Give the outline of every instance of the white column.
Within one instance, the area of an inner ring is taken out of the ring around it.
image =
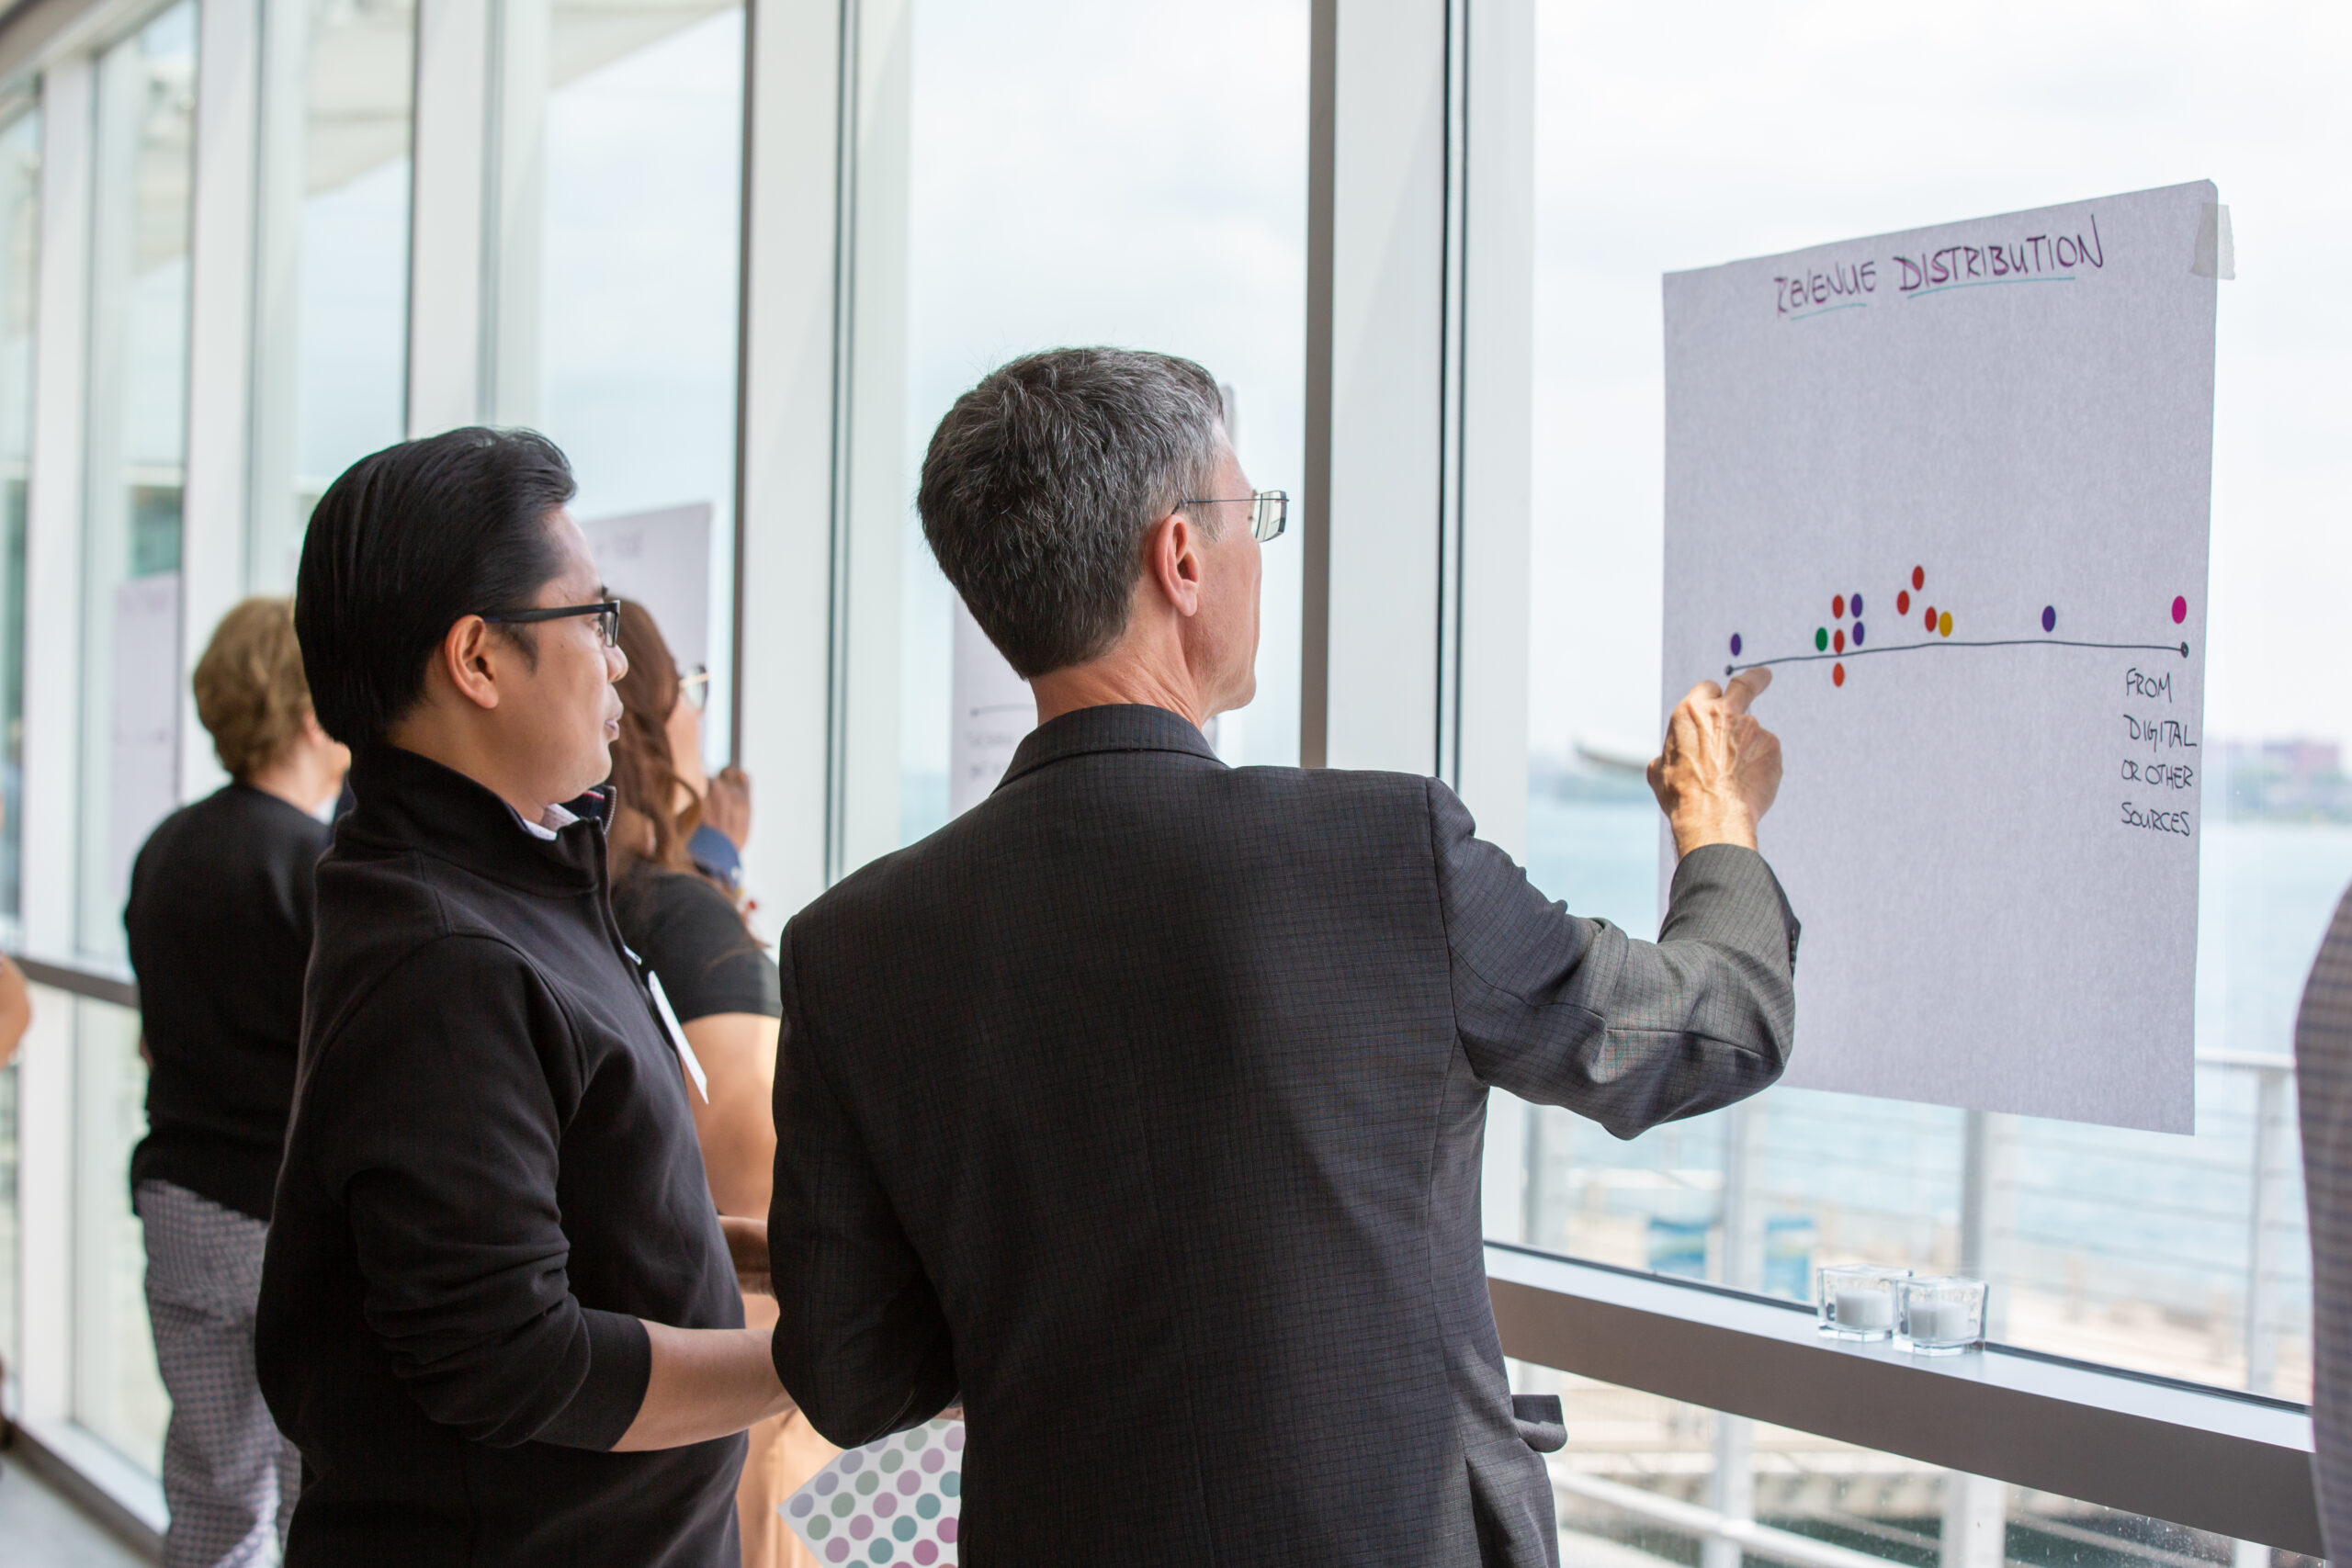
[[[1306,764],[1433,772],[1438,768],[1439,617],[1444,345],[1448,13],[1445,0],[1315,0],[1311,46],[1306,474],[1303,515],[1306,571],[1301,745]]]
[[[544,234],[546,112],[551,83],[552,0],[494,0],[489,93],[491,137],[486,165],[490,209],[483,310],[485,400],[491,420],[500,424],[537,426],[543,421],[540,341]]]
[[[305,519],[296,512],[298,357],[300,343],[300,308],[301,212],[308,166],[309,4],[268,0],[263,6],[257,116],[258,138],[253,233],[253,313],[245,583],[249,592],[288,593],[294,584],[290,547],[298,544]]]
[[[75,998],[62,991],[35,986],[31,990],[32,1017],[17,1065],[17,1204],[22,1359],[8,1369],[19,1390],[22,1416],[30,1423],[56,1422],[70,1415],[73,1397],[75,1256],[74,1229],[74,1163]]]
[[[1946,1477],[1946,1495],[1939,1551],[1939,1568],[2002,1568],[2006,1561],[2007,1484],[1999,1481],[1951,1471]]]
[[[1532,289],[1532,14],[1529,0],[1317,0],[1314,9],[1310,95],[1306,468],[1303,513],[1306,571],[1301,752],[1307,764],[1437,772],[1462,789],[1488,836],[1516,851],[1524,836],[1526,585]]]
[[[26,570],[22,926],[28,951],[51,956],[68,955],[74,946],[81,645],[81,555],[88,324],[94,73],[87,58],[74,55],[49,68],[44,78],[35,387]]]
[[[200,726],[187,681],[220,618],[242,596],[246,578],[248,412],[252,405],[252,351],[261,0],[204,0],[200,6],[193,156],[187,457],[182,512],[178,789],[183,801],[209,792],[226,780]],[[300,9],[300,0],[280,0],[281,8]]]
[[[749,0],[741,431],[739,467],[737,760],[756,779],[761,826],[747,856],[747,883],[769,932],[825,887],[827,872],[836,406],[842,325],[836,313],[836,267],[841,260],[842,6],[817,0]]]
[[[492,0],[419,0],[409,310],[408,432],[413,437],[478,422],[485,415],[483,376],[485,184],[489,153],[489,66]]]
[[[910,491],[907,464],[904,399],[908,355],[907,261],[912,19],[910,0],[862,0],[852,8],[857,19],[851,125],[854,134],[845,175],[851,254],[844,413],[849,435],[845,488],[834,523],[846,545],[837,556],[846,577],[838,586],[834,659],[841,672],[834,800],[831,879],[898,847],[899,833],[899,675],[901,576]]]

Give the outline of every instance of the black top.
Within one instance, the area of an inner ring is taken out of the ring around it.
[[[614,915],[625,940],[661,983],[681,1023],[718,1014],[741,1013],[779,1018],[781,1010],[776,965],[749,931],[731,900],[701,874],[670,870],[639,861],[613,886]]]
[[[772,1343],[781,1375],[820,1432],[845,1446],[917,1423],[960,1391],[969,1422],[958,1551],[974,1568],[1085,1562],[1259,1568],[1555,1562],[1551,1484],[1532,1444],[1559,1441],[1516,1422],[1488,1295],[1481,1228],[1481,1149],[1490,1089],[1579,1111],[1619,1136],[1736,1100],[1774,1080],[1791,1050],[1795,927],[1767,863],[1751,850],[1712,845],[1682,859],[1656,944],[1546,900],[1436,779],[1392,773],[1224,766],[1193,727],[1159,708],[1110,705],[1058,716],[1028,736],[992,796],[927,839],[856,872],[794,918],[781,941],[786,1040],[775,1089],[779,1142],[770,1237],[782,1319]]]
[[[733,1568],[739,1556],[733,1494],[744,1450],[741,1437],[655,1452],[610,1454],[641,1404],[650,1365],[644,1320],[693,1328],[741,1327],[741,1302],[703,1170],[676,1055],[608,914],[601,799],[572,803],[586,817],[540,842],[494,794],[428,760],[385,747],[361,755],[354,770],[358,802],[318,870],[318,912],[293,1118],[266,1254],[255,1338],[258,1379],[277,1422],[301,1448],[306,1478],[287,1548],[289,1566]]]
[[[278,797],[242,784],[232,784],[166,818],[152,833],[135,862],[125,919],[131,962],[140,983],[143,1031],[153,1063],[147,1096],[148,1134],[132,1154],[131,1181],[166,1180],[254,1218],[267,1221],[295,1080],[304,972],[311,943],[314,866],[332,839],[328,826]]]

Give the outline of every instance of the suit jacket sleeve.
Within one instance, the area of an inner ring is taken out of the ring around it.
[[[1566,1106],[1625,1139],[1658,1123],[1734,1103],[1775,1081],[1786,1066],[1794,1025],[1792,975],[1799,926],[1772,872],[1757,852],[1731,845],[1707,845],[1683,857],[1673,878],[1668,911],[1657,943],[1636,941],[1606,921],[1575,917],[1537,892],[1508,854],[1476,838],[1470,816],[1451,790],[1433,779],[1428,785],[1433,854],[1448,944],[1457,1025],[1471,1065],[1482,1081],[1533,1101]]]
[[[769,1225],[771,1271],[780,1314],[771,1350],[780,1380],[820,1434],[840,1447],[855,1447],[928,1419],[951,1403],[958,1387],[947,1320],[929,1277],[902,1228],[857,1128],[837,1096],[802,1006],[792,957],[793,933],[788,928],[778,950],[784,1020],[775,1097],[777,1149]]]

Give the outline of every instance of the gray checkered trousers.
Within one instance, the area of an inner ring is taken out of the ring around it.
[[[267,1228],[265,1224],[169,1182],[141,1182],[133,1196],[145,1233],[147,1302],[162,1377],[172,1402],[161,1477],[169,1514],[163,1557],[164,1568],[238,1568],[277,1562],[300,1487],[300,1452],[279,1435],[256,1384],[254,1357],[254,1317]]]

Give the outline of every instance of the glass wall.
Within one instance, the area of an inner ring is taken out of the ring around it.
[[[2235,1541],[2153,1518],[1957,1472],[1582,1378],[1524,1368],[1515,1386],[1560,1393],[1566,1419],[1568,1444],[1548,1459],[1558,1505],[1560,1560],[1581,1568],[1739,1567],[1744,1560],[1808,1568],[1870,1568],[1873,1562],[1911,1568],[1965,1563],[2044,1565],[2048,1568],[2180,1568],[2258,1561],[2273,1568],[2307,1568],[2314,1560],[2262,1548],[2250,1558]],[[1725,1437],[1733,1462],[1745,1464],[1735,1488],[1724,1487]],[[1997,1530],[1996,1542],[1965,1543],[1964,1531]],[[1718,1529],[1748,1522],[1737,1543]]]
[[[924,547],[912,504],[923,448],[952,400],[1000,362],[1039,348],[1099,344],[1170,352],[1199,361],[1226,386],[1236,448],[1253,488],[1298,491],[1302,478],[1308,7],[1302,0],[1208,0],[1208,4],[1104,6],[1076,0],[912,0],[907,239],[899,729],[900,841],[918,839],[946,820],[957,678],[986,705],[993,694],[958,660],[995,660],[975,636],[957,652],[956,598]],[[1255,702],[1217,722],[1216,747],[1231,762],[1297,762],[1303,552],[1294,513],[1291,533],[1265,549],[1264,608]],[[1018,685],[994,696],[1012,738],[1035,722]]]
[[[183,467],[186,448],[192,154],[198,15],[195,0],[181,0],[98,57],[94,156],[84,569],[79,943],[85,952],[114,959],[124,949],[120,920],[131,861],[150,828],[175,804],[179,708],[179,580]]]
[[[145,1133],[146,1071],[141,1050],[141,1019],[135,1010],[85,998],[74,998],[74,1252],[73,1408],[75,1421],[153,1473],[159,1473],[169,1402],[157,1370],[143,1290],[145,1258],[141,1225],[131,1208],[128,1173],[131,1151]]]
[[[310,511],[328,483],[355,459],[404,436],[412,124],[414,86],[415,0],[272,0],[266,7],[255,288],[255,350],[249,575],[255,592],[289,592]]]
[[[744,9],[713,0],[514,0],[508,5],[503,186],[510,209],[500,271],[496,404],[501,421],[542,428],[572,459],[581,487],[573,506],[611,587],[651,608],[682,668],[704,664],[715,674],[704,734],[708,760],[723,761],[729,750],[744,54]]]
[[[2352,453],[2335,434],[2352,414],[2337,367],[2352,351],[2352,314],[2329,302],[2320,260],[2352,237],[2352,215],[2325,154],[2352,130],[2339,81],[2352,51],[2334,8],[2310,3],[2185,12],[2067,13],[2003,2],[1926,17],[1827,1],[1763,10],[1724,3],[1669,12],[1554,0],[1539,7],[1536,375],[1529,847],[1533,880],[1570,906],[1649,935],[1657,925],[1658,818],[1637,771],[1658,733],[1663,434],[1660,274],[1856,236],[2210,176],[2241,221],[2243,276],[2220,287],[2208,737],[2199,934],[2196,1135],[2187,1138],[1776,1089],[1743,1111],[1660,1129],[1624,1145],[1561,1111],[1531,1112],[1524,1233],[1540,1247],[1800,1296],[1815,1265],[1848,1259],[1984,1271],[1993,1280],[1996,1335],[2029,1347],[2302,1399],[2309,1390],[2309,1291],[2288,1056],[2295,999],[2330,910],[2352,873],[2352,785],[2341,767],[2352,703],[2308,672],[2323,666],[2328,593],[2352,569],[2352,533],[2340,525]]]

